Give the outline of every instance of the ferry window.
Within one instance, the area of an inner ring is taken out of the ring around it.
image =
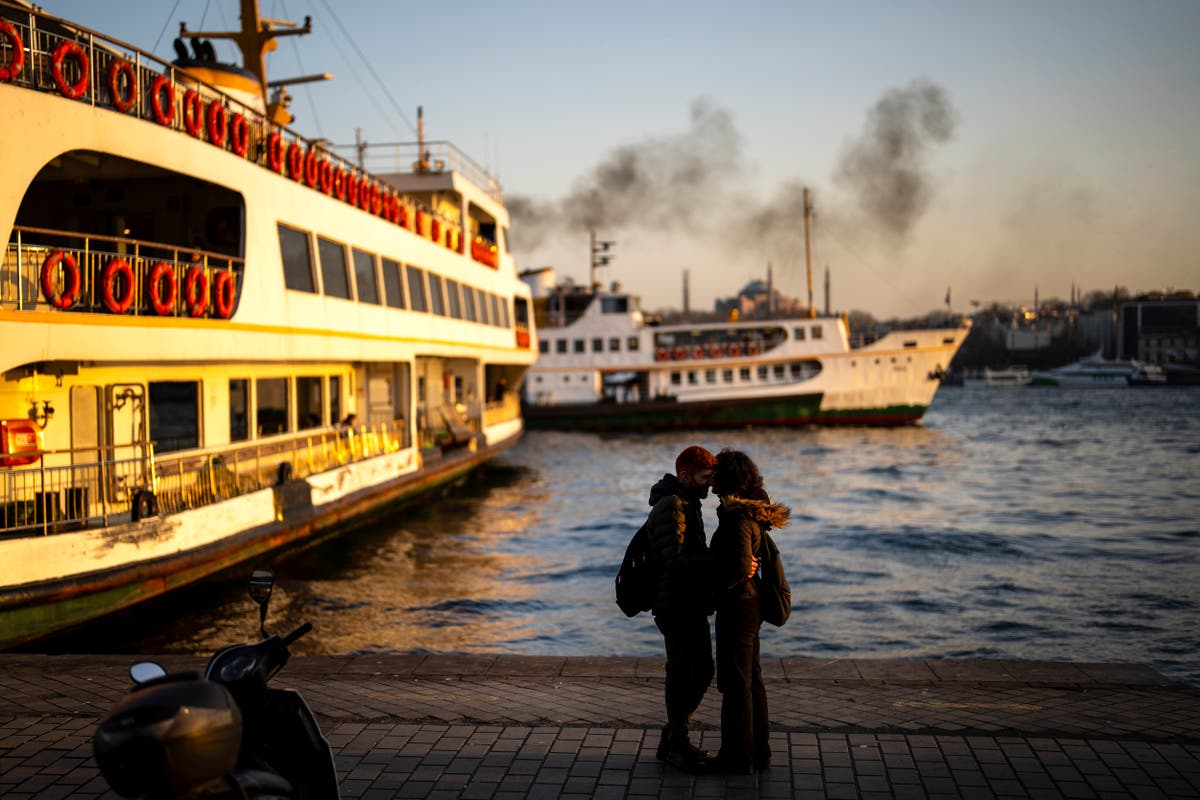
[[[286,288],[294,290],[315,293],[316,289],[312,273],[310,243],[308,234],[279,224],[278,229],[282,262],[284,267]]]
[[[758,379],[763,381],[767,380],[768,376],[768,368],[765,366],[759,366],[757,369],[757,375]]]
[[[366,302],[376,304],[380,303],[375,267],[375,259],[373,254],[356,249],[352,249],[352,254],[358,298],[361,302]]]
[[[716,369],[709,369],[705,371],[705,381],[708,383],[716,383]]]
[[[549,353],[549,342],[543,339],[539,339],[539,352],[543,354]]]
[[[681,384],[681,373],[677,371],[670,372],[670,381],[671,385],[677,386]]]
[[[819,340],[823,338],[823,329],[818,326],[812,326],[812,340]]]
[[[433,273],[429,273],[430,301],[430,309],[432,313],[444,316],[446,313],[444,303],[444,293],[442,277]]]
[[[733,383],[733,369],[725,369],[722,373],[722,378],[725,383]]]
[[[799,362],[790,364],[790,370],[792,378],[798,378],[802,376],[802,366]]]
[[[320,263],[323,286],[323,293],[327,296],[337,297],[349,299],[351,295],[348,281],[345,249],[343,245],[318,236],[318,254]]]
[[[689,385],[696,385],[698,381],[698,376],[696,371],[689,371],[687,374],[687,381]]]
[[[284,378],[256,379],[256,416],[257,432],[259,436],[268,436],[288,431],[288,381]]]
[[[477,289],[478,319],[481,323],[491,325],[496,323],[491,316],[490,295],[482,290]]]
[[[783,379],[785,376],[785,370],[784,365],[780,364],[776,364],[773,368],[773,375],[775,379]]]
[[[739,369],[739,380],[745,382],[749,382],[751,378],[750,368],[744,367]]]
[[[164,381],[148,383],[149,419],[149,436],[155,443],[155,449],[158,453],[196,448],[199,444],[200,413],[199,409],[200,385],[198,381]]]
[[[556,352],[560,354],[565,354],[567,351],[567,339],[557,339],[556,342]]]
[[[585,339],[575,339],[573,342],[573,351],[576,353],[585,353]]]
[[[296,377],[297,426],[299,430],[320,427],[322,423],[323,404],[321,394],[323,380],[318,377]]]
[[[463,286],[463,296],[464,318],[472,322],[477,321],[476,302],[476,291],[473,287]]]
[[[627,350],[631,352],[636,352],[639,348],[639,341],[637,337],[627,337]]]
[[[423,270],[410,265],[406,269],[410,301],[412,310],[417,311],[424,312],[428,310],[426,299]]]
[[[592,344],[591,349],[593,353],[598,353],[603,351],[603,339],[598,337],[592,339]]]
[[[446,293],[449,316],[456,319],[462,319],[463,315],[460,298],[459,285],[457,281],[447,278],[446,281]]]
[[[619,352],[620,348],[620,342],[619,338],[614,337],[609,339],[609,352]]]
[[[232,379],[229,383],[229,408],[230,442],[246,441],[249,437],[248,422],[249,400],[248,379]]]
[[[389,306],[401,309],[405,308],[401,269],[399,263],[383,257],[381,263],[386,303]],[[334,418],[330,421],[336,421],[340,418]]]
[[[601,311],[606,314],[617,313],[627,313],[628,309],[628,298],[623,296],[618,297],[602,297]]]
[[[505,315],[502,319],[501,309],[502,305],[498,296],[492,294],[489,301],[491,301],[492,313],[491,317],[494,325],[507,327],[507,319]]]
[[[340,422],[342,418],[341,409],[341,385],[340,376],[330,376],[328,380],[329,384],[329,405],[330,409],[329,422],[333,424]]]
[[[795,340],[800,341],[804,341],[806,337],[806,333],[804,327],[795,327],[794,330],[794,336]]]

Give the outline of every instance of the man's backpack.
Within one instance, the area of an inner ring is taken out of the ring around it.
[[[790,587],[785,576],[779,550],[776,544],[768,532],[764,530],[758,555],[759,563],[759,576],[757,582],[759,607],[762,620],[778,627],[786,623],[790,615],[792,602]]]
[[[616,602],[626,616],[631,617],[640,612],[651,610],[657,588],[658,569],[656,563],[651,559],[647,523],[643,524],[633,536],[628,545],[615,582]]]

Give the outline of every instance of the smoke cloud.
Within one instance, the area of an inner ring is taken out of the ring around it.
[[[835,182],[850,192],[856,205],[873,225],[896,238],[905,237],[927,207],[933,195],[933,185],[928,165],[933,147],[950,140],[957,124],[957,114],[944,90],[928,81],[915,81],[905,88],[888,90],[870,111],[862,135],[843,152],[835,172]]]

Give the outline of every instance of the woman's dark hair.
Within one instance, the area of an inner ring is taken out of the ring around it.
[[[713,492],[720,496],[732,495],[748,498],[766,500],[766,494],[763,488],[763,480],[758,468],[752,459],[741,451],[725,448],[716,457],[717,462],[713,474]]]

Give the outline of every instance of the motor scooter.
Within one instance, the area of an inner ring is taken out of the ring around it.
[[[262,642],[224,647],[210,658],[202,676],[197,671],[168,674],[160,664],[149,661],[134,663],[129,672],[136,686],[101,719],[93,738],[93,752],[105,780],[121,797],[154,800],[165,798],[235,798],[317,800],[339,797],[332,751],[306,702],[297,691],[271,688],[268,683],[288,661],[291,644],[313,629],[308,622],[283,637],[266,633],[265,623],[275,575],[270,568],[255,568],[249,582],[250,595],[259,605]]]

